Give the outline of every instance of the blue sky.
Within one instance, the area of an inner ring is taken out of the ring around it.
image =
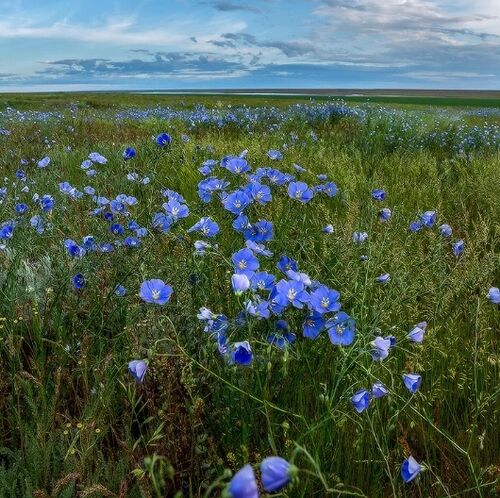
[[[67,90],[253,88],[419,88],[500,89],[500,0],[136,0],[9,0],[0,3],[0,91],[17,90]]]

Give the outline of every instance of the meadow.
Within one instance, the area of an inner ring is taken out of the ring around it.
[[[168,96],[116,94],[1,95],[0,101],[0,497],[214,497],[251,498],[268,495],[288,497],[493,497],[500,493],[500,290],[500,111],[497,107],[418,104],[405,101],[390,106],[327,99],[218,96]]]

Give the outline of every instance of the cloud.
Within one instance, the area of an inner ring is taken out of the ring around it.
[[[223,0],[218,1],[206,2],[212,6],[215,9],[222,12],[240,11],[256,13],[262,13],[261,9],[257,7],[250,3],[239,3]]]
[[[45,62],[46,67],[37,72],[37,76],[48,78],[49,80],[69,78],[83,81],[94,80],[103,80],[113,78],[185,78],[208,79],[224,77],[234,77],[247,71],[247,65],[237,59],[227,60],[210,53],[201,54],[190,52],[150,52],[146,50],[139,50],[149,58],[137,58],[126,60],[114,60],[97,58],[83,59],[64,59]]]

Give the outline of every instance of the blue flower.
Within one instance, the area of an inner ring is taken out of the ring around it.
[[[376,281],[379,283],[384,284],[388,283],[390,280],[390,276],[387,272],[376,277]]]
[[[250,345],[248,341],[238,342],[234,343],[233,348],[231,354],[231,360],[233,364],[245,366],[249,366],[253,360],[253,356],[252,351]]]
[[[232,274],[231,280],[233,291],[237,296],[247,291],[250,287],[250,281],[247,275],[243,273],[239,274]]]
[[[122,297],[126,295],[126,288],[122,285],[118,285],[115,289],[115,295],[119,296],[117,297]]]
[[[44,212],[48,212],[52,210],[54,206],[54,199],[51,195],[46,194],[41,197],[40,202],[41,207]]]
[[[500,304],[500,289],[496,287],[491,287],[488,292],[487,294],[487,298],[489,299],[492,304]]]
[[[187,217],[189,214],[189,209],[187,205],[181,203],[174,199],[170,199],[168,202],[163,204],[163,207],[168,215],[174,220]]]
[[[412,222],[411,222],[409,226],[409,230],[412,232],[416,232],[420,230],[423,226],[421,220],[417,220]]]
[[[322,330],[325,325],[325,321],[322,315],[313,311],[304,321],[303,324],[303,333],[304,337],[311,339],[316,339]]]
[[[460,256],[463,253],[464,249],[464,241],[462,240],[458,240],[458,241],[453,244],[452,243],[452,248],[453,252],[456,257]]]
[[[439,231],[442,236],[447,238],[451,237],[453,232],[451,226],[447,224],[443,224],[439,226]]]
[[[225,166],[231,173],[238,174],[244,173],[250,170],[250,168],[247,162],[244,158],[236,157],[232,157],[225,162]]]
[[[134,148],[132,147],[128,147],[123,151],[122,155],[125,160],[129,160],[135,157],[136,156],[136,152]]]
[[[245,248],[238,251],[232,255],[232,260],[234,267],[236,273],[251,273],[256,271],[259,267],[259,262],[250,249]]]
[[[422,381],[422,377],[420,375],[416,374],[404,374],[403,377],[403,381],[406,388],[413,394],[418,390],[420,386]]]
[[[374,361],[380,361],[388,357],[389,351],[391,347],[391,343],[390,339],[378,336],[370,343],[372,348],[371,354]]]
[[[371,195],[374,200],[381,201],[385,200],[386,196],[386,192],[384,190],[380,189],[373,189]]]
[[[284,157],[283,156],[281,152],[277,150],[272,149],[267,151],[267,156],[272,160],[280,160]]]
[[[427,322],[420,322],[419,324],[415,325],[413,329],[408,333],[407,338],[412,342],[419,343],[423,342],[423,340],[427,325]]]
[[[95,163],[101,164],[105,164],[107,163],[107,159],[99,153],[97,152],[93,152],[88,155],[89,159]]]
[[[391,210],[388,208],[384,208],[380,210],[378,214],[378,219],[382,222],[388,221],[391,218],[392,214]]]
[[[402,465],[401,470],[401,475],[404,482],[407,483],[411,481],[421,472],[422,468],[420,464],[410,455],[407,459],[405,459]]]
[[[51,159],[47,156],[42,159],[38,161],[37,166],[38,168],[43,169],[47,167],[49,165],[51,160],[49,160]]]
[[[147,364],[142,360],[131,360],[128,365],[128,369],[133,377],[138,383],[142,383],[147,370]]]
[[[7,221],[0,225],[0,239],[7,240],[7,239],[11,239],[13,236],[14,228],[15,224],[11,221]]]
[[[434,211],[426,211],[420,216],[420,220],[424,226],[430,228],[435,224],[436,218],[436,212]]]
[[[254,472],[251,465],[247,464],[236,473],[231,480],[225,492],[225,496],[229,498],[259,498],[259,492]]]
[[[218,224],[208,217],[202,217],[197,223],[187,230],[188,233],[194,231],[199,231],[203,235],[207,237],[212,237],[216,236],[219,231],[219,227]]]
[[[168,216],[164,213],[159,212],[154,215],[152,221],[152,226],[156,229],[162,233],[168,233],[174,221],[170,216]]]
[[[83,275],[84,274],[78,273],[80,274],[77,274],[72,277],[73,287],[78,290],[83,288],[85,285],[85,279]]]
[[[123,241],[124,246],[131,248],[135,248],[140,246],[141,245],[141,241],[137,237],[127,236]]]
[[[24,203],[18,203],[20,204],[16,204],[15,209],[16,213],[21,214],[22,214],[26,213],[29,209],[28,205]]]
[[[297,271],[298,269],[298,262],[293,259],[285,255],[282,255],[279,260],[277,264],[277,268],[280,270],[284,273],[285,273],[290,270]]]
[[[281,457],[275,456],[265,458],[260,464],[262,483],[265,491],[268,493],[273,493],[279,491],[289,484],[297,472],[297,468]]]
[[[362,232],[356,231],[353,233],[352,240],[357,244],[362,244],[367,240],[368,236],[369,235],[365,232]]]
[[[238,190],[238,191],[233,192],[225,197],[222,202],[225,209],[230,212],[234,214],[239,215],[251,202],[251,198],[247,194],[242,191]]]
[[[328,224],[321,230],[325,233],[329,233],[328,234],[334,233],[334,226],[332,224]]]
[[[366,389],[360,389],[351,397],[351,401],[355,409],[359,413],[361,413],[369,407],[371,401],[370,394]]]
[[[377,399],[382,397],[388,394],[388,390],[387,388],[381,381],[377,380],[373,385],[371,390],[371,394],[374,399]]]
[[[273,287],[275,279],[275,276],[266,272],[256,272],[251,276],[250,280],[252,289],[256,291],[258,290],[262,291],[267,290],[265,291],[270,291]]]
[[[329,288],[325,286],[321,286],[311,293],[309,301],[309,307],[314,311],[321,314],[339,311],[340,307],[340,303],[339,301],[340,295],[338,291]]]
[[[288,194],[290,198],[298,200],[303,203],[309,202],[313,197],[313,191],[309,188],[307,184],[303,182],[290,182],[288,189]]]
[[[156,138],[155,140],[158,146],[159,145],[160,147],[164,147],[172,142],[172,140],[171,136],[167,133],[160,133]]]
[[[110,226],[110,231],[115,235],[119,235],[123,234],[124,230],[123,226],[122,225],[118,223],[115,223]]]
[[[253,199],[263,206],[266,203],[271,201],[272,199],[271,191],[269,186],[258,183],[253,183],[250,190],[250,193]]]
[[[144,302],[153,304],[162,305],[166,304],[169,300],[172,293],[172,287],[166,284],[160,279],[151,279],[153,280],[144,281],[141,285],[139,295]]]
[[[34,215],[30,220],[30,225],[35,229],[38,234],[42,234],[45,230],[45,226],[43,218],[39,215]]]
[[[336,345],[349,346],[354,341],[355,333],[355,321],[345,312],[341,311],[335,315],[335,317],[331,318],[325,323],[331,343]]]
[[[81,247],[74,241],[70,239],[65,239],[64,244],[70,256],[74,257],[75,258],[81,258],[85,255],[86,251],[83,247]],[[0,239],[1,237],[1,232],[0,234]]]
[[[309,294],[305,291],[305,287],[303,283],[299,281],[293,280],[288,280],[281,279],[276,285],[276,289],[279,294],[286,300],[288,304],[291,304],[295,307],[301,309],[305,303],[309,302]]]

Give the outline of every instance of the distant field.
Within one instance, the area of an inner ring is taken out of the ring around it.
[[[280,92],[250,90],[244,93],[235,91],[205,92],[167,93],[159,92],[133,92],[111,93],[102,92],[84,93],[0,94],[0,108],[11,106],[21,109],[48,109],[70,102],[90,105],[95,107],[124,106],[173,105],[178,106],[182,104],[194,106],[201,103],[213,105],[219,102],[235,105],[244,104],[252,106],[271,105],[282,107],[293,103],[322,102],[334,99],[341,99],[347,102],[367,104],[380,104],[394,106],[408,106],[421,107],[425,106],[448,107],[500,108],[500,92],[430,91],[378,91],[352,90],[336,91],[302,90],[298,89]]]
[[[266,472],[282,498],[494,498],[500,493],[500,348],[500,207],[500,136],[498,100],[457,96],[369,97],[373,105],[340,102],[324,96],[83,94],[0,94],[0,498],[219,498],[240,468],[248,473],[235,498],[264,496],[261,461],[273,455],[284,459]],[[289,462],[297,468],[296,477],[289,474]]]

